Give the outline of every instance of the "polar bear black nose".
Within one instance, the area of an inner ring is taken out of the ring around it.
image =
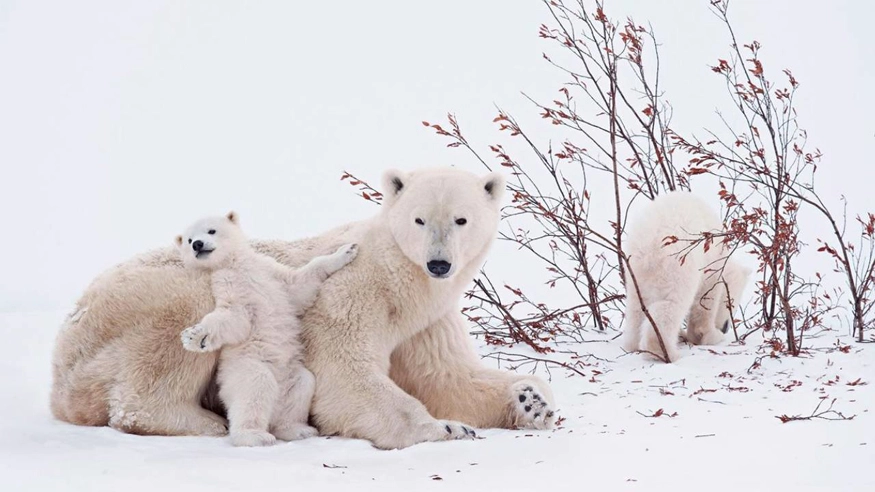
[[[196,252],[200,252],[202,249],[204,245],[203,241],[199,240],[197,240],[192,243],[192,249]]]
[[[442,260],[432,260],[427,263],[427,267],[428,271],[434,275],[442,276],[447,274],[451,269],[451,265],[449,262]]]

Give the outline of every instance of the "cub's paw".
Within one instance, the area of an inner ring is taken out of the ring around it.
[[[477,437],[476,431],[471,427],[456,421],[440,420],[438,422],[444,432],[443,439],[448,440],[476,439]]]
[[[354,243],[342,245],[334,254],[326,256],[326,264],[328,275],[333,274],[351,262],[358,255],[358,245]]]
[[[240,447],[250,447],[269,446],[276,443],[276,437],[268,432],[255,430],[240,430],[242,431],[231,432],[230,439],[232,445]]]
[[[273,430],[273,435],[278,439],[284,441],[293,441],[300,440],[316,436],[318,435],[318,431],[313,427],[302,424],[293,425],[279,428]]]
[[[180,335],[183,346],[186,350],[194,352],[208,352],[218,349],[211,342],[211,334],[209,330],[202,325],[198,324],[182,331]]]
[[[549,389],[543,390],[539,388],[539,384],[534,381],[521,381],[514,384],[511,388],[512,399],[511,403],[513,426],[522,429],[548,429],[553,426],[556,416],[555,409]]]
[[[358,252],[358,244],[354,243],[346,244],[340,247],[334,254],[344,263],[342,264],[345,265],[351,262],[357,256]]]

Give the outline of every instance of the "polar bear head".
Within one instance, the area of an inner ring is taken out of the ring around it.
[[[189,226],[183,234],[176,237],[175,241],[186,266],[207,269],[222,268],[242,251],[249,248],[248,241],[239,226],[238,216],[234,211],[223,217],[210,217],[202,219]]]
[[[441,279],[449,278],[481,259],[495,237],[500,217],[501,200],[506,182],[500,173],[492,173],[480,177],[468,172],[452,168],[422,169],[408,173],[395,170],[388,170],[383,176],[384,213],[395,241],[406,257],[421,268],[432,278]]]
[[[732,325],[731,316],[726,298],[727,291],[733,308],[737,308],[751,273],[751,269],[745,266],[728,259],[722,273],[723,280],[725,284],[721,282],[717,287],[720,291],[718,298],[720,301],[717,307],[717,314],[715,320],[716,328],[725,334]]]

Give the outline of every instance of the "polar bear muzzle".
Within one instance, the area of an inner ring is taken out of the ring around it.
[[[452,266],[448,261],[442,260],[429,260],[426,265],[428,271],[432,277],[437,278],[446,278],[451,270]]]

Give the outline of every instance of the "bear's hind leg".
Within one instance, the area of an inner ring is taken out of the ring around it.
[[[227,434],[227,423],[222,417],[202,408],[196,400],[181,402],[164,402],[160,404],[150,403],[122,386],[117,386],[112,392],[109,402],[109,426],[115,429],[126,433],[142,435],[185,436],[223,436]]]
[[[723,283],[707,287],[707,283],[699,290],[694,300],[687,319],[687,328],[683,336],[686,341],[695,345],[716,345],[723,339],[723,335],[716,327],[716,319],[719,303],[725,301],[725,295],[719,290],[724,288]]]
[[[689,304],[683,304],[673,301],[661,300],[648,303],[647,308],[656,324],[665,347],[665,351],[670,361],[674,362],[680,358],[680,353],[678,349],[678,341],[683,321]],[[656,333],[649,321],[642,324],[642,349],[660,358],[664,356],[663,351]]]
[[[288,369],[285,374],[279,377],[279,398],[271,422],[271,433],[279,439],[285,441],[291,441],[303,439],[317,435],[318,431],[307,423],[310,409],[315,389],[315,376],[300,363],[296,366]]]
[[[635,352],[640,350],[642,342],[642,323],[645,319],[638,298],[637,292],[633,289],[627,289],[626,298],[626,304],[625,319],[623,328],[623,332],[620,338],[622,348],[627,352]]]
[[[402,389],[422,402],[433,416],[442,419],[458,420],[475,427],[486,428],[531,428],[542,429],[552,427],[556,417],[554,400],[550,387],[538,377],[483,367],[468,337],[464,318],[456,311],[443,318],[397,348],[392,354],[390,376]]]

